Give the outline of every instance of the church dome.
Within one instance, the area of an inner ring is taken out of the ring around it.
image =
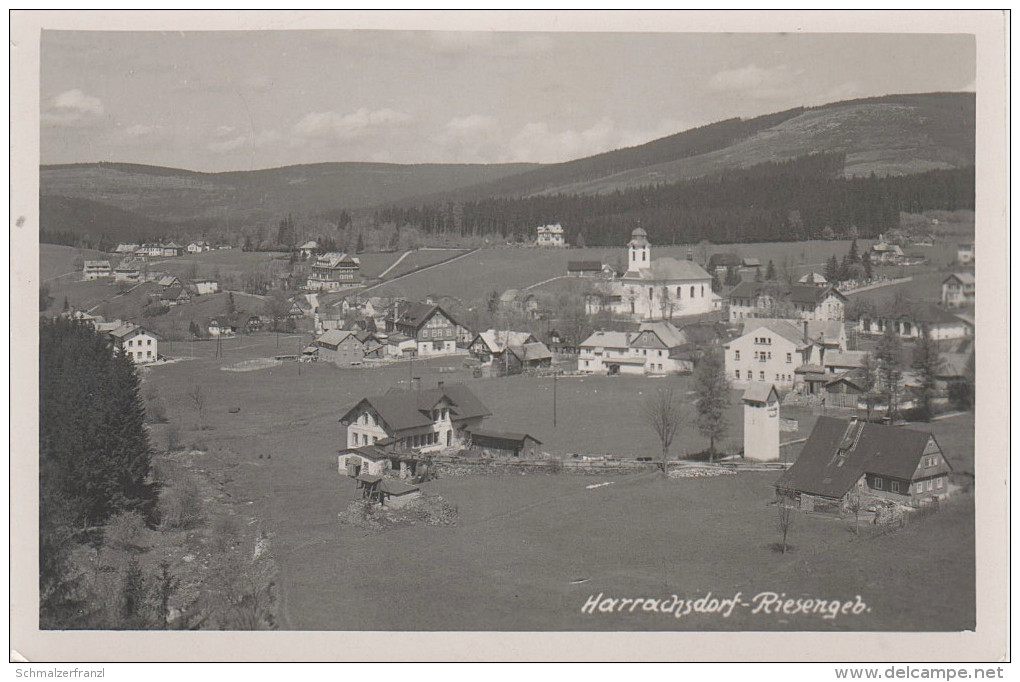
[[[647,238],[647,232],[643,228],[639,227],[632,231],[632,238],[644,237]]]

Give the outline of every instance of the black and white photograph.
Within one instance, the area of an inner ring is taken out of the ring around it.
[[[152,660],[115,642],[144,630],[153,642],[209,642],[209,632],[272,632],[251,650],[172,648],[155,660],[631,659],[700,660],[1001,660],[1007,650],[1008,302],[1003,39],[1009,23],[999,12],[747,13],[448,13],[25,12],[11,20],[38,59],[12,86],[12,321],[29,332],[12,355],[12,421],[27,427],[12,444],[12,509],[24,517],[10,562],[31,598],[19,607],[40,647],[24,660],[88,660],[62,651],[80,638],[109,660]],[[330,645],[314,653],[276,644],[299,632]],[[838,635],[829,649],[797,645],[798,637]],[[711,651],[691,648],[693,633],[714,635]],[[509,644],[529,632],[541,645]]]

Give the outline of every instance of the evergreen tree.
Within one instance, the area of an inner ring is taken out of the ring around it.
[[[201,332],[198,326],[194,320],[191,320],[189,326],[189,333],[195,338],[201,337]]]
[[[860,262],[861,258],[858,251],[857,241],[856,238],[852,240],[847,256],[847,261],[851,264],[855,264]]]
[[[756,268],[755,270],[754,281],[760,284],[763,280],[762,274],[760,268]]]
[[[65,296],[63,301],[62,310],[64,313],[68,312],[70,308],[68,298]]]
[[[880,394],[887,406],[887,415],[893,418],[897,415],[902,376],[902,368],[901,342],[893,324],[887,324],[883,334],[876,348],[875,357],[878,367],[878,374]]]
[[[710,458],[714,458],[716,451],[716,441],[724,437],[728,427],[726,411],[730,403],[730,384],[725,371],[725,365],[722,353],[716,350],[705,354],[699,362],[694,375],[698,398],[697,405],[697,421],[699,432],[710,440],[709,452]]]
[[[827,261],[825,266],[824,277],[831,283],[839,282],[839,264],[834,253]]]
[[[234,298],[232,292],[228,292],[228,295],[226,303],[226,307],[227,315],[234,315],[236,311],[235,303]]]
[[[45,311],[49,306],[53,300],[48,286],[44,284],[40,287],[39,312]]]
[[[356,253],[362,253],[364,250],[364,243],[363,234],[359,231],[356,244]]]
[[[859,372],[860,380],[859,385],[866,407],[867,421],[871,421],[871,415],[874,408],[876,397],[876,389],[878,377],[878,366],[873,355],[869,352],[864,354]]]
[[[735,267],[729,266],[726,271],[725,286],[736,286],[741,282],[741,278],[737,271]]]
[[[585,240],[583,232],[578,232],[577,236],[575,240],[575,246],[578,248],[585,248]]]
[[[720,293],[722,289],[722,284],[719,280],[718,273],[715,269],[712,269],[711,290],[716,293]]]
[[[772,260],[769,260],[767,266],[766,272],[765,279],[769,281],[775,281],[777,277],[776,269]]]
[[[866,252],[861,259],[861,264],[862,264],[865,277],[867,280],[871,280],[873,275],[871,259],[869,253]]]
[[[129,563],[126,571],[124,583],[121,590],[120,621],[122,628],[134,630],[147,628],[148,622],[145,611],[146,607],[146,588],[144,576],[136,559],[132,559]]]
[[[929,421],[933,415],[933,402],[936,392],[937,377],[942,369],[943,362],[937,342],[931,336],[928,327],[924,326],[913,350],[912,367],[917,373],[920,384],[915,392],[917,409],[921,419]]]

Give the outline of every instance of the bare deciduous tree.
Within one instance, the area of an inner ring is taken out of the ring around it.
[[[200,385],[196,384],[188,391],[187,395],[191,402],[193,407],[196,411],[198,419],[199,428],[201,428],[203,411],[206,403],[206,397]]]
[[[789,530],[792,524],[793,516],[793,508],[786,503],[785,500],[780,500],[777,506],[777,527],[782,537],[781,546],[781,550],[784,555],[788,549],[787,539]]]
[[[644,407],[644,420],[654,430],[660,441],[662,447],[660,467],[663,475],[667,474],[667,465],[670,446],[684,421],[684,413],[680,395],[675,388],[671,387],[667,389],[659,389],[646,400]]]

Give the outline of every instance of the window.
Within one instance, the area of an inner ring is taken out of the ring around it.
[[[938,490],[943,488],[944,479],[942,478],[937,478],[935,482],[935,486]]]
[[[643,262],[646,261],[647,252],[642,252],[642,260]]]
[[[681,288],[679,285],[676,289],[676,295],[678,299],[681,298]]]
[[[690,288],[690,297],[693,298],[694,298],[695,294],[695,287],[692,285]]]
[[[930,478],[927,482],[926,489],[930,492],[933,488],[933,484],[931,479]]]
[[[739,361],[740,359],[740,352],[739,350],[735,350],[734,352],[735,354],[735,358],[734,356],[735,361]]]
[[[883,488],[883,481],[881,478],[875,477],[873,487],[877,490],[882,490]]]
[[[658,352],[658,357],[662,357],[664,351],[660,350]]]
[[[760,371],[759,374],[759,380],[761,381],[765,381],[765,375],[764,371]]]
[[[736,369],[735,372],[735,378],[739,380],[740,378],[740,374],[741,374],[739,369]]]
[[[653,297],[654,291],[652,287],[649,287],[648,291],[648,295],[651,300]]]
[[[775,379],[777,382],[780,381],[780,374],[777,373],[775,376]]]
[[[368,438],[367,434],[362,434],[362,443],[363,445],[367,445],[368,443]]]
[[[701,285],[701,288],[700,293],[701,297],[704,297],[704,285]]]
[[[900,492],[899,491],[899,482],[897,481],[892,481],[890,485],[890,491],[896,493]]]
[[[786,363],[792,363],[792,353],[786,353]]]
[[[147,345],[152,345],[152,340],[148,338],[146,346]]]

